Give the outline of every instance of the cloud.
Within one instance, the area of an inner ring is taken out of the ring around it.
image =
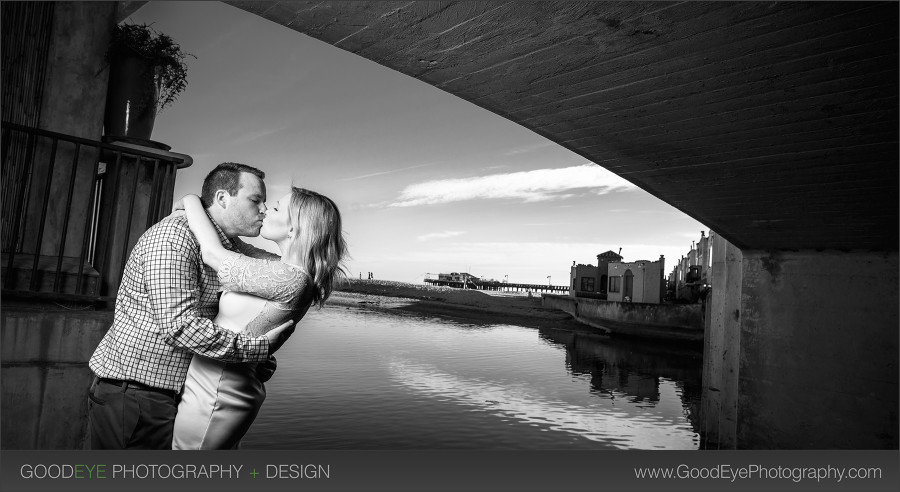
[[[406,207],[447,203],[480,199],[512,199],[531,202],[565,199],[577,195],[571,191],[582,190],[598,194],[603,194],[615,191],[634,189],[635,185],[594,164],[555,169],[547,169],[465,178],[428,181],[407,186],[393,202],[388,204],[389,207]]]
[[[391,174],[414,169],[432,166],[435,164],[430,162],[429,164],[425,164],[403,168],[371,173],[363,175],[348,178],[344,178],[339,181],[350,181],[362,179],[389,174]]]
[[[458,236],[465,233],[461,231],[442,231],[444,232],[431,233],[419,236],[415,239],[418,241],[426,241],[434,239],[440,239],[453,237]]]
[[[270,135],[278,133],[288,128],[287,124],[282,126],[273,127],[247,132],[233,139],[232,144],[242,145],[257,140]]]
[[[532,152],[540,149],[559,145],[557,143],[550,141],[543,142],[526,146],[516,149],[511,150],[502,154],[505,156],[511,156],[523,154]]]

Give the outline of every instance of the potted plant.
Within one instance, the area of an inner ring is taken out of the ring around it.
[[[184,53],[171,37],[157,31],[147,24],[122,24],[114,27],[106,57],[110,70],[104,121],[104,132],[107,137],[125,137],[149,141],[157,112],[170,105],[187,86],[187,66],[184,59],[191,54]]]

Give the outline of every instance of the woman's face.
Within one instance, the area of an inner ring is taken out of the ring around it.
[[[287,237],[291,227],[290,219],[288,213],[289,204],[293,193],[289,192],[274,204],[268,208],[260,233],[263,238],[277,242],[282,240]]]

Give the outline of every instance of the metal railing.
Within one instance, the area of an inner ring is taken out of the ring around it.
[[[183,159],[114,144],[3,122],[2,127],[2,238],[2,286],[4,295],[85,301],[109,300],[115,293],[129,252],[140,235],[151,225],[169,213],[176,169]]]

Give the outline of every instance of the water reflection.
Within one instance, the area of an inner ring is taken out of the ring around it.
[[[493,415],[532,425],[546,426],[549,430],[568,433],[623,449],[696,449],[695,433],[681,427],[673,426],[673,422],[653,416],[637,414],[626,409],[601,411],[590,405],[578,405],[548,398],[528,387],[505,387],[486,381],[461,378],[441,371],[434,367],[394,359],[390,364],[392,377],[413,390],[435,397],[474,407]],[[664,381],[663,385],[671,397],[678,398],[671,382]],[[653,386],[659,402],[659,383]]]
[[[246,449],[695,449],[699,448],[695,409],[699,402],[701,362],[699,352],[612,339],[573,329],[532,328],[509,325],[470,323],[419,315],[405,315],[360,309],[327,309],[309,314],[280,354],[278,373],[268,384],[268,398],[244,443]]]
[[[566,367],[572,374],[589,378],[591,393],[610,399],[623,398],[632,403],[660,404],[660,385],[666,383],[674,385],[683,408],[683,414],[690,423],[693,431],[699,433],[699,416],[701,389],[702,353],[697,347],[674,344],[667,345],[640,340],[609,337],[585,331],[542,328],[538,331],[542,340],[564,347],[566,352]]]

